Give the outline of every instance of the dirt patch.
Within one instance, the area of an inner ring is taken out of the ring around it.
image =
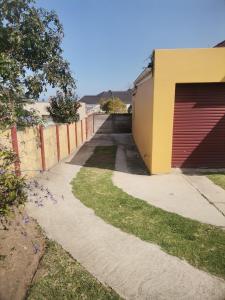
[[[0,225],[0,300],[17,300],[24,299],[28,288],[37,269],[40,259],[45,251],[45,238],[42,233],[36,222],[26,214],[25,209],[15,209],[11,216],[7,218],[7,221],[3,221]]]

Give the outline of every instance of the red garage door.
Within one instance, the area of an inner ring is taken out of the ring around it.
[[[174,119],[173,138],[172,167],[186,167],[225,168],[225,83],[199,83],[197,84],[176,84]]]

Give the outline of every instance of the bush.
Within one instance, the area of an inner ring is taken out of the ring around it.
[[[50,101],[50,107],[48,107],[48,110],[54,122],[59,123],[70,123],[77,122],[79,119],[79,115],[77,111],[81,105],[80,104],[76,99],[76,97],[71,93],[69,93],[65,94],[61,92],[57,92],[56,96],[52,97]]]
[[[27,197],[25,190],[26,185],[24,177],[19,177],[12,171],[13,165],[17,160],[17,156],[11,151],[0,145],[0,216],[8,213],[10,209],[13,205],[17,206],[24,203],[26,201]]]
[[[123,102],[122,102],[120,98],[116,97],[112,98],[106,99],[101,99],[99,103],[100,103],[101,110],[105,112],[106,113],[125,113],[126,111],[126,104]]]

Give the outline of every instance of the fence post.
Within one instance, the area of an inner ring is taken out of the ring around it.
[[[69,128],[69,124],[65,124],[67,125],[67,135],[68,149],[68,154],[70,154],[70,137]]]
[[[86,116],[85,120],[86,132],[86,141],[88,138],[88,119]]]
[[[41,124],[39,127],[40,140],[41,154],[42,166],[42,170],[45,171],[46,169],[45,151],[44,142],[43,126]]]
[[[83,145],[83,121],[82,123],[83,120],[81,118],[81,141]]]
[[[93,122],[93,134],[95,132],[94,125],[94,113],[92,114]]]
[[[11,129],[11,134],[12,148],[13,150],[16,154],[17,158],[14,164],[15,168],[15,174],[18,176],[22,175],[21,174],[20,166],[19,155],[19,151],[17,135],[17,130],[16,126],[13,126]]]
[[[76,145],[76,149],[78,146],[77,133],[77,122],[75,122],[75,135]]]
[[[56,125],[56,139],[57,151],[57,155],[58,163],[60,160],[60,148],[59,133],[59,127],[57,123]]]

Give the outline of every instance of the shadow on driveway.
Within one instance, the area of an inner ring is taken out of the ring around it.
[[[131,174],[142,175],[150,175],[135,145],[131,134],[95,134],[90,141],[86,142],[72,158],[68,163],[70,164],[82,166],[84,162],[84,157],[90,157],[96,147],[101,146],[114,146],[122,148],[125,155],[126,161],[126,168],[124,164],[125,163],[117,164],[116,169],[118,171]],[[97,161],[95,165],[93,165],[93,161],[90,167],[100,167]],[[113,166],[111,170],[115,170],[115,166]],[[86,167],[88,163],[87,161]]]

